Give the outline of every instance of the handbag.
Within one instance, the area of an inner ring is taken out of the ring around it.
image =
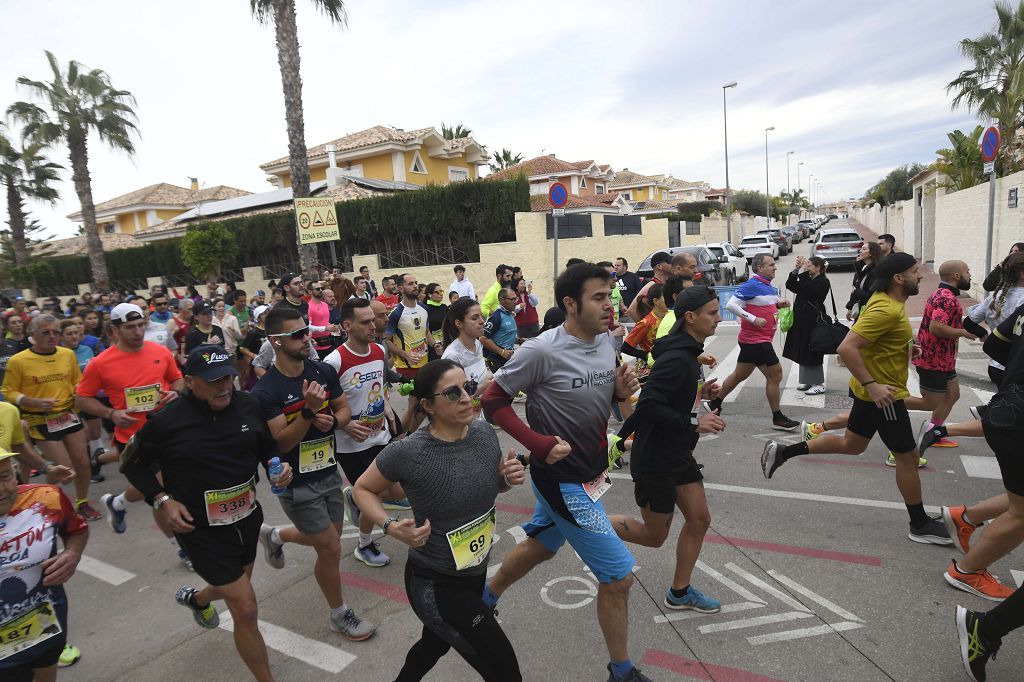
[[[833,312],[831,320],[826,314],[819,314],[816,325],[811,333],[808,345],[810,351],[827,355],[836,354],[849,329],[846,325],[839,321],[837,310],[832,290],[830,285],[829,291]]]

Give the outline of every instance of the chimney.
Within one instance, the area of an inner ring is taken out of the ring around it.
[[[191,184],[190,186],[191,190],[195,191],[199,189],[199,187],[198,178],[194,177],[189,177]]]
[[[556,155],[553,153],[549,154],[548,156],[551,158],[556,158]]]
[[[325,147],[328,157],[329,167],[333,168],[337,167],[336,156],[336,146],[333,144],[327,144]]]

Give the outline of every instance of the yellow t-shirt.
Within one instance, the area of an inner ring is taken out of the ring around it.
[[[676,315],[674,310],[668,310],[661,321],[656,332],[655,338],[659,339],[667,335],[671,330],[675,324],[676,320]]]
[[[20,421],[20,415],[17,407],[5,402],[0,402],[0,449],[11,451],[13,446],[24,443],[24,433]]]
[[[861,311],[852,331],[872,343],[861,350],[861,356],[873,380],[880,384],[892,386],[895,390],[894,398],[900,400],[908,397],[907,381],[914,337],[911,325],[905,310],[905,304],[893,299],[884,292],[875,292]],[[856,397],[865,401],[871,401],[870,395],[856,378],[851,377],[850,387]]]
[[[9,360],[3,382],[2,391],[5,400],[16,405],[20,397],[24,396],[32,398],[51,398],[55,401],[53,409],[47,412],[22,408],[21,413],[29,424],[36,425],[43,423],[49,418],[72,409],[74,402],[74,390],[81,377],[79,366],[74,351],[58,346],[53,354],[43,355],[27,349],[16,354]]]

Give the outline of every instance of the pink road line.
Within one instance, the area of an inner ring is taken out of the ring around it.
[[[671,671],[689,677],[704,680],[714,680],[718,682],[785,682],[778,679],[765,676],[743,669],[706,663],[702,666],[700,662],[655,649],[648,649],[645,653],[641,663]]]
[[[534,512],[534,508],[501,503],[496,503],[495,508],[499,511],[514,514],[532,516]]]
[[[341,578],[341,584],[374,593],[396,602],[408,605],[409,602],[403,587],[398,586],[349,573],[343,572]]]
[[[877,557],[790,545],[765,542],[756,540],[732,537],[726,537],[708,534],[703,540],[707,543],[729,545],[746,548],[834,561],[880,567],[882,563],[881,558]]]
[[[891,468],[880,462],[870,462],[853,459],[839,460],[804,456],[797,459],[796,461],[811,464],[825,464],[866,468],[886,469]],[[930,466],[920,467],[918,471],[930,473],[936,473],[938,470]]]

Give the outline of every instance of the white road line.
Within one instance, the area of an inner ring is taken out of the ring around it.
[[[516,525],[505,529],[513,538],[517,545],[527,539],[526,533],[521,526]],[[487,578],[489,579],[494,577],[500,569],[502,562],[497,562],[489,565],[487,571]],[[491,543],[496,543],[501,536],[499,534],[495,534]]]
[[[782,359],[784,367],[787,362],[789,363],[789,370],[782,391],[780,402],[782,405],[799,406],[804,404],[802,400],[803,393],[797,390],[799,383],[799,369],[796,364]]]
[[[1011,574],[1018,588],[1024,583],[1024,571],[1015,570],[1011,570]]]
[[[905,511],[906,507],[904,503],[868,499],[806,493],[791,491],[765,489],[704,482],[704,488],[711,490],[775,497],[821,502],[888,509],[897,509]],[[939,513],[941,507],[926,505],[924,509],[930,513]]]
[[[718,582],[748,601],[757,603],[766,604],[765,600],[757,596],[731,579],[712,568],[703,562],[698,560],[695,565],[696,568],[702,571]]]
[[[811,610],[792,597],[757,577],[733,563],[729,563],[724,566],[752,584],[762,589],[775,597],[791,608],[804,612],[811,612]]]
[[[968,476],[978,478],[1001,480],[1002,477],[997,458],[990,456],[959,455],[962,464]]]
[[[790,588],[792,590],[819,604],[844,619],[859,622],[864,622],[864,620],[839,606],[827,599],[799,583],[781,574],[774,570],[769,570],[768,573],[771,577]]]
[[[710,624],[698,627],[698,631],[703,634],[733,630],[775,623],[784,622],[800,619],[813,617],[813,614],[804,612],[787,612],[781,613]]]
[[[972,388],[972,390],[977,396],[982,403],[987,405],[995,394],[993,391],[988,391],[983,389],[977,388]]]
[[[722,605],[721,610],[715,614],[703,613],[690,610],[685,611],[671,612],[665,615],[659,615],[654,617],[654,622],[661,623],[691,619],[701,617],[706,617],[723,613],[730,613],[746,611],[754,609],[764,608],[767,605],[763,603],[747,602],[740,602],[738,603],[728,604]]]
[[[776,642],[829,634],[838,631],[846,631],[865,627],[862,623],[845,622],[841,622],[831,625],[824,625],[794,630],[784,631],[769,634],[747,637],[748,644],[757,645]]]
[[[117,567],[103,562],[86,555],[82,555],[76,569],[86,574],[115,586],[120,585],[136,577],[133,573],[121,569]]]
[[[288,656],[332,674],[339,673],[354,661],[356,656],[321,641],[308,638],[281,627],[259,619],[258,626],[268,647]],[[229,612],[221,612],[221,620],[219,628],[233,633],[233,621]]]

